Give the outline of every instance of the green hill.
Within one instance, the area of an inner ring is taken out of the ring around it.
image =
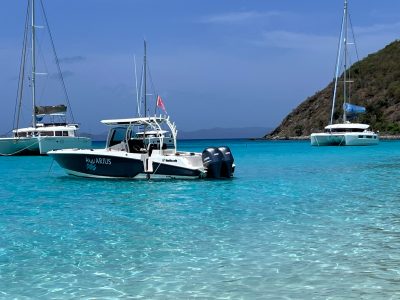
[[[400,41],[396,40],[381,50],[368,56],[351,67],[352,77],[355,80],[351,88],[351,103],[366,107],[367,112],[359,117],[356,121],[369,124],[373,130],[378,131],[382,134],[386,134],[391,135],[400,134]],[[334,82],[332,81],[326,88],[305,100],[285,118],[279,126],[269,134],[264,138],[285,138],[307,136],[314,132],[321,132],[328,123],[330,119]],[[342,121],[343,92],[339,85],[334,117],[334,121]],[[338,81],[343,81],[342,76]]]

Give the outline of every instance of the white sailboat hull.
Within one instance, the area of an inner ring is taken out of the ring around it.
[[[0,156],[25,155],[46,155],[48,151],[54,150],[58,150],[68,148],[77,148],[86,149],[91,147],[91,141],[89,138],[81,137],[58,137],[47,136],[45,137],[31,137],[9,138],[0,138]]]
[[[377,145],[379,142],[379,135],[373,132],[347,132],[343,133],[315,133],[311,134],[311,145],[314,146],[362,146]]]
[[[39,146],[40,154],[43,155],[48,154],[46,153],[53,150],[68,149],[76,148],[81,149],[89,149],[91,146],[91,139],[84,137],[41,137],[39,141]]]

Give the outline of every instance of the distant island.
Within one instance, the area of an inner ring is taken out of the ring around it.
[[[355,78],[357,78],[352,85],[352,94],[351,98],[353,104],[365,106],[367,112],[359,117],[357,121],[364,123],[370,124],[374,131],[379,131],[381,136],[396,137],[400,136],[400,41],[396,40],[378,52],[369,55],[362,60],[354,64],[351,68]],[[264,134],[264,138],[269,139],[307,139],[312,132],[322,131],[328,123],[330,114],[333,89],[334,84],[332,80],[325,89],[308,98],[283,119],[280,125],[275,129],[269,133]],[[334,119],[338,119],[343,114],[342,103],[336,102]],[[343,90],[338,90],[338,99],[342,97]],[[339,80],[343,80],[342,76]]]
[[[178,139],[234,139],[257,138],[263,136],[266,132],[270,132],[273,128],[259,127],[230,128],[225,128],[215,127],[217,128],[204,129],[193,131],[178,131]]]
[[[217,128],[203,129],[192,131],[178,131],[178,140],[199,139],[244,139],[259,138],[265,135],[266,132],[270,132],[273,128],[261,127],[255,127],[233,128],[225,128],[215,127]],[[81,133],[81,136],[89,137],[96,141],[105,141],[107,137],[107,133],[94,134],[86,133]]]

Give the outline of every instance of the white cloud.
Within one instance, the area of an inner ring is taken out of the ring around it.
[[[370,34],[394,32],[397,33],[400,31],[400,22],[395,22],[397,23],[387,24],[375,24],[370,26],[360,27],[354,26],[354,31],[356,35],[366,35]]]
[[[226,24],[239,23],[254,20],[254,19],[274,17],[280,16],[284,14],[283,12],[275,11],[263,12],[251,11],[243,12],[232,12],[215,15],[206,16],[199,21],[203,23],[218,24]]]
[[[254,42],[256,44],[264,46],[271,48],[292,49],[302,49],[317,50],[322,48],[333,47],[337,44],[337,38],[331,36],[315,35],[313,34],[299,33],[281,30],[277,30],[263,33],[261,41]]]
[[[86,57],[82,56],[70,56],[72,57],[67,57],[59,58],[59,62],[68,64],[77,63],[81,62],[86,60]]]

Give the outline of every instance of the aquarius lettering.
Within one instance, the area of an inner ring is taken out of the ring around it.
[[[90,158],[86,157],[86,163],[91,164],[107,165],[111,165],[112,163],[111,158],[101,158],[103,157]]]
[[[90,158],[86,157],[85,159],[86,163],[86,169],[89,170],[94,171],[97,169],[97,165],[112,165],[111,158],[101,158],[103,157]]]

